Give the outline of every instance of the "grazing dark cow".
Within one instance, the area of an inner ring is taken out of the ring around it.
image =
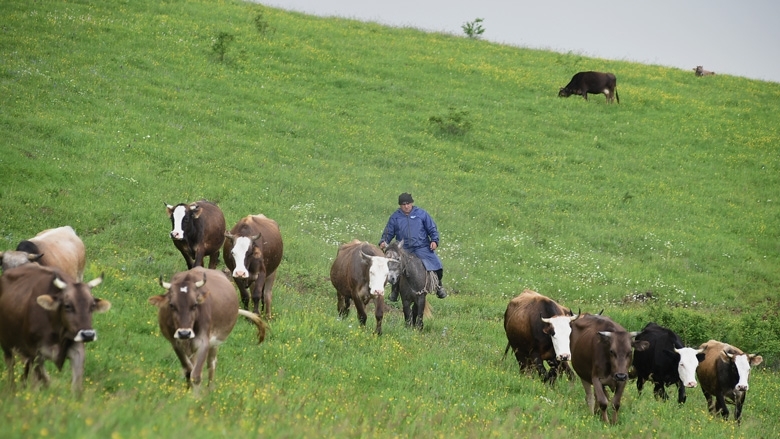
[[[684,346],[679,336],[671,330],[651,322],[636,336],[634,340],[643,340],[649,342],[649,347],[645,350],[636,352],[632,361],[637,374],[637,389],[641,393],[645,382],[651,380],[655,383],[654,392],[655,396],[664,400],[668,399],[665,387],[674,384],[678,386],[678,403],[684,403],[686,399],[686,388],[692,388],[697,386],[696,377],[696,370],[699,364],[704,358],[703,350]]]
[[[534,366],[545,382],[555,383],[559,366],[563,366],[565,371],[571,376],[571,371],[568,367],[568,362],[571,358],[570,342],[571,322],[577,318],[569,309],[560,305],[553,300],[530,290],[526,290],[510,301],[504,315],[504,326],[508,342],[504,353],[505,357],[511,346],[521,370],[528,369]],[[549,372],[544,365],[545,361],[550,365]]]
[[[697,66],[697,67],[693,69],[695,73],[696,76],[706,76],[715,75],[715,72],[710,71],[706,70],[703,69],[703,66]]]
[[[14,386],[14,353],[18,354],[25,360],[24,381],[28,376],[31,366],[37,379],[48,385],[49,380],[43,361],[50,360],[61,370],[66,359],[70,360],[72,371],[72,389],[76,392],[81,392],[85,361],[85,343],[97,340],[97,334],[92,325],[92,312],[106,312],[112,305],[107,301],[93,297],[91,290],[102,282],[102,276],[87,283],[78,282],[56,269],[35,264],[26,264],[6,271],[0,278],[0,345],[3,351],[10,385]]]
[[[645,350],[650,344],[646,341],[634,341],[633,337],[637,334],[627,332],[623,327],[605,316],[585,314],[572,322],[571,346],[572,352],[572,366],[580,378],[585,391],[586,401],[591,411],[595,414],[594,390],[601,412],[601,417],[604,422],[608,422],[607,409],[609,403],[605,388],[610,388],[614,393],[612,400],[613,413],[611,423],[617,424],[621,398],[628,379],[628,370],[632,360],[632,348],[638,351]]]
[[[198,266],[204,266],[204,257],[209,255],[209,269],[216,268],[219,258],[219,252],[225,237],[226,225],[223,213],[219,207],[212,203],[205,200],[201,200],[188,204],[179,204],[175,206],[166,204],[167,213],[172,222],[171,239],[186,261],[188,269]]]
[[[57,268],[75,280],[82,281],[85,264],[85,245],[70,226],[64,226],[59,228],[49,229],[38,233],[35,237],[20,242],[15,251],[0,252],[0,260],[1,258],[3,271],[29,262],[37,262],[41,265]]]
[[[367,316],[365,307],[370,301],[374,300],[376,323],[376,334],[382,335],[382,322],[384,311],[384,288],[388,281],[389,268],[387,262],[391,260],[385,257],[381,249],[373,244],[356,239],[340,246],[330,271],[330,279],[337,292],[337,306],[340,317],[345,318],[349,312],[350,302],[354,301],[360,324],[365,327]]]
[[[558,97],[567,97],[573,94],[582,96],[587,101],[587,93],[596,94],[605,94],[607,103],[611,103],[616,99],[619,104],[619,97],[616,88],[616,78],[614,74],[600,72],[589,71],[576,73],[565,87],[560,88]]]
[[[259,312],[259,303],[262,302],[267,320],[271,318],[272,289],[275,279],[277,268],[282,260],[283,252],[283,243],[279,227],[276,221],[261,215],[251,215],[241,219],[225,236],[223,255],[226,265],[240,292],[244,308],[248,310],[249,292],[250,288],[254,314]]]
[[[207,361],[209,385],[213,382],[216,367],[218,348],[227,339],[236,323],[239,314],[248,318],[256,325],[258,332],[258,344],[264,340],[266,327],[261,318],[256,314],[240,309],[238,299],[233,286],[223,272],[200,267],[196,267],[187,271],[176,273],[169,284],[160,278],[160,285],[167,290],[166,294],[149,297],[149,302],[158,307],[158,321],[162,334],[171,344],[181,364],[188,385],[198,392],[202,379],[202,370]]]
[[[710,412],[714,415],[720,414],[724,419],[728,419],[729,412],[725,402],[735,404],[734,420],[740,423],[742,410],[748,388],[748,380],[751,366],[757,366],[764,360],[761,356],[753,354],[746,354],[736,347],[714,340],[710,340],[699,347],[704,350],[705,357],[697,369],[697,375]]]

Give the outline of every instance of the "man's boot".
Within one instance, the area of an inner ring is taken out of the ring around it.
[[[436,296],[441,299],[447,297],[447,294],[440,282],[436,290]]]

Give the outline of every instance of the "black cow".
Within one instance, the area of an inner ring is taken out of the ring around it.
[[[619,104],[619,97],[616,88],[616,79],[615,74],[591,71],[576,73],[565,87],[560,88],[558,97],[568,97],[573,94],[582,96],[587,101],[587,93],[596,94],[605,94],[607,103],[612,103],[615,99]]]
[[[697,387],[695,372],[699,364],[704,358],[703,350],[685,347],[677,334],[671,330],[651,322],[636,336],[634,340],[644,340],[650,343],[646,350],[634,352],[633,365],[637,373],[637,389],[641,393],[645,382],[651,380],[655,383],[654,392],[655,396],[663,400],[669,399],[664,387],[669,385],[676,384],[678,388],[678,403],[684,403],[686,399],[686,387]]]
[[[166,204],[167,213],[172,222],[171,239],[186,261],[188,269],[198,266],[204,266],[203,259],[209,255],[209,269],[215,269],[218,263],[219,253],[225,239],[226,223],[223,213],[218,206],[205,200],[187,204],[182,203],[175,206]]]

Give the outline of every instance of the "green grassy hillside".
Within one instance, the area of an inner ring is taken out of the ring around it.
[[[94,317],[101,340],[88,346],[85,395],[75,400],[68,389],[70,371],[52,371],[53,385],[47,390],[0,388],[1,437],[108,437],[225,436],[254,437],[432,437],[543,436],[666,437],[670,436],[767,437],[776,434],[779,341],[780,229],[779,84],[728,76],[695,77],[691,71],[504,46],[467,38],[294,13],[238,1],[3,1],[0,11],[0,251],[44,229],[69,223],[87,245],[87,279],[106,273],[95,294],[114,303],[110,312]],[[605,427],[587,411],[579,382],[543,386],[535,377],[520,376],[512,359],[500,359],[506,342],[501,320],[508,300],[529,287],[576,310],[605,313],[633,331],[652,320],[675,329],[690,346],[714,337],[765,357],[754,372],[741,427],[710,418],[699,389],[690,389],[687,405],[663,404],[629,384],[618,426]],[[174,352],[161,336],[148,297],[162,292],[156,280],[187,268],[168,237],[170,223],[163,206],[202,198],[218,202],[230,226],[247,214],[263,213],[280,223],[286,249],[274,293],[274,316],[266,343],[255,347],[251,326],[240,323],[220,353],[216,387],[199,399],[188,394]],[[354,313],[340,321],[328,272],[339,244],[355,238],[376,243],[400,193],[407,192],[438,221],[448,299],[431,301],[435,313],[422,333],[406,329],[397,303],[386,319],[382,338],[358,326]],[[557,90],[582,70],[611,71],[617,76],[620,105],[607,105],[603,96],[557,98]]]

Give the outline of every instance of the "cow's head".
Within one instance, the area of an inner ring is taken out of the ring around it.
[[[181,281],[172,284],[163,281],[161,276],[159,280],[160,285],[168,291],[165,295],[153,296],[149,298],[149,302],[160,308],[168,306],[173,325],[176,329],[173,336],[178,339],[190,339],[195,337],[195,323],[199,315],[200,309],[208,294],[207,290],[201,288],[206,284],[206,274],[204,273],[202,279],[196,280],[191,276],[187,276]]]
[[[631,364],[633,355],[632,349],[638,351],[645,351],[649,346],[649,342],[645,341],[638,341],[633,339],[639,332],[633,332],[629,333],[624,331],[598,331],[602,342],[608,347],[610,368],[613,373],[612,378],[617,382],[628,380],[628,369]]]
[[[2,262],[2,267],[3,271],[32,262],[36,262],[43,257],[43,253],[30,253],[23,251],[7,251],[3,252],[0,252],[0,259]]]
[[[233,245],[231,253],[236,265],[232,273],[233,277],[239,279],[247,279],[252,272],[256,273],[263,268],[262,263],[263,259],[262,244],[262,236],[259,234],[249,237],[245,236],[235,236],[227,232],[224,236],[231,241]]]
[[[192,227],[190,224],[193,219],[198,219],[203,209],[196,203],[192,203],[188,205],[182,203],[175,206],[166,204],[167,213],[172,222],[172,229],[170,233],[170,237],[175,240],[180,240],[184,239],[186,230]]]
[[[363,260],[369,267],[369,293],[373,296],[384,296],[384,286],[388,283],[389,269],[388,263],[390,259],[383,256],[372,256],[365,253],[361,250],[361,256]]]
[[[559,88],[559,92],[558,97],[568,97],[571,95],[571,91],[568,89],[564,87]]]
[[[679,379],[683,384],[686,387],[692,388],[697,386],[696,375],[696,370],[699,364],[704,358],[703,349],[696,349],[685,347],[679,349],[675,347],[673,351],[665,350],[664,351],[669,357],[677,361],[677,367]]]
[[[578,316],[556,316],[548,318],[541,317],[540,313],[541,320],[545,325],[543,332],[551,337],[553,343],[553,347],[558,361],[569,361],[571,358],[570,341],[571,329],[571,322],[575,320]]]
[[[761,356],[753,354],[733,354],[724,350],[722,358],[726,361],[731,363],[732,367],[736,368],[739,378],[734,390],[743,392],[748,390],[748,380],[751,366],[755,366],[761,363],[763,359]]]
[[[78,342],[91,342],[97,339],[96,331],[92,327],[92,312],[102,313],[109,310],[111,306],[110,302],[96,298],[91,293],[91,289],[102,283],[103,275],[87,283],[68,283],[58,277],[54,277],[53,284],[60,293],[52,295],[46,294],[39,296],[36,300],[39,306],[49,311],[56,313],[61,324],[64,329],[63,337]]]

